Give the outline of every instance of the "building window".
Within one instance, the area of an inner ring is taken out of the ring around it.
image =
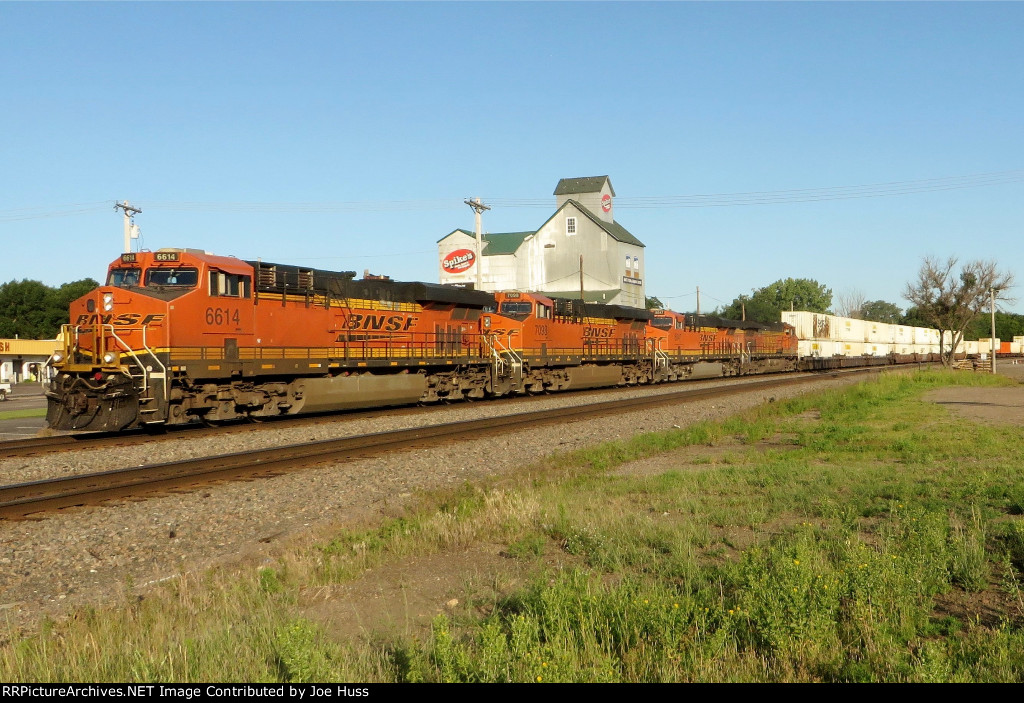
[[[574,236],[578,230],[576,228],[577,224],[577,219],[574,217],[566,217],[566,236]]]
[[[636,273],[636,276],[639,277],[639,262],[638,257],[633,257],[633,268]]]

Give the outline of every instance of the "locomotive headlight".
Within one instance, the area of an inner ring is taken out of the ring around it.
[[[103,355],[102,359],[105,364],[111,364],[116,360],[116,355],[112,352],[107,352]]]
[[[52,361],[57,364],[61,363],[64,359],[63,354],[59,352],[55,352],[52,356]]]
[[[113,293],[103,293],[103,309],[108,312],[112,310],[113,306]]]

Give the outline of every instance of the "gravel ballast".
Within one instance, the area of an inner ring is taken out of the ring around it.
[[[220,484],[187,493],[158,496],[142,501],[66,511],[30,521],[0,522],[0,617],[16,627],[32,628],[44,616],[59,618],[77,606],[110,604],[129,588],[143,589],[149,584],[218,564],[263,563],[285,546],[325,535],[329,529],[367,523],[393,513],[418,491],[444,489],[517,471],[555,452],[569,451],[642,432],[663,430],[703,420],[721,419],[774,398],[781,399],[860,381],[863,377],[827,378],[788,388],[759,389],[723,398],[659,407],[591,420],[548,425],[479,440],[461,440],[444,446],[310,468],[268,479]],[[582,396],[556,396],[518,406],[516,401],[462,404],[424,409],[422,413],[361,419],[352,416],[318,425],[225,434],[214,438],[192,439],[186,436],[145,445],[99,450],[87,450],[0,461],[0,475],[4,484],[166,461],[401,428],[601,401],[601,393]]]

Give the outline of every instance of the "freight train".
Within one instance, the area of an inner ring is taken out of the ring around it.
[[[424,283],[413,283],[257,261],[244,261],[188,248],[122,254],[108,269],[105,284],[72,303],[61,346],[49,360],[53,377],[48,390],[47,423],[55,430],[104,431],[387,406],[679,380],[854,365],[851,359],[798,358],[798,339],[792,325],[743,322],[555,298],[529,292],[488,292]],[[860,363],[888,363],[879,357]]]

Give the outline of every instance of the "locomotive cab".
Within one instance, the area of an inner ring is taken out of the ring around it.
[[[252,314],[245,304],[251,293],[251,270],[239,261],[192,251],[163,249],[155,252],[126,252],[109,265],[105,284],[74,301],[70,307],[70,322],[61,329],[62,346],[48,362],[56,373],[48,394],[47,420],[51,428],[61,430],[116,431],[131,426],[166,423],[170,397],[169,349],[173,344],[204,344],[210,328],[233,333],[231,346],[237,350],[237,339],[252,335]],[[170,319],[175,310],[208,325],[175,327],[172,341]]]

